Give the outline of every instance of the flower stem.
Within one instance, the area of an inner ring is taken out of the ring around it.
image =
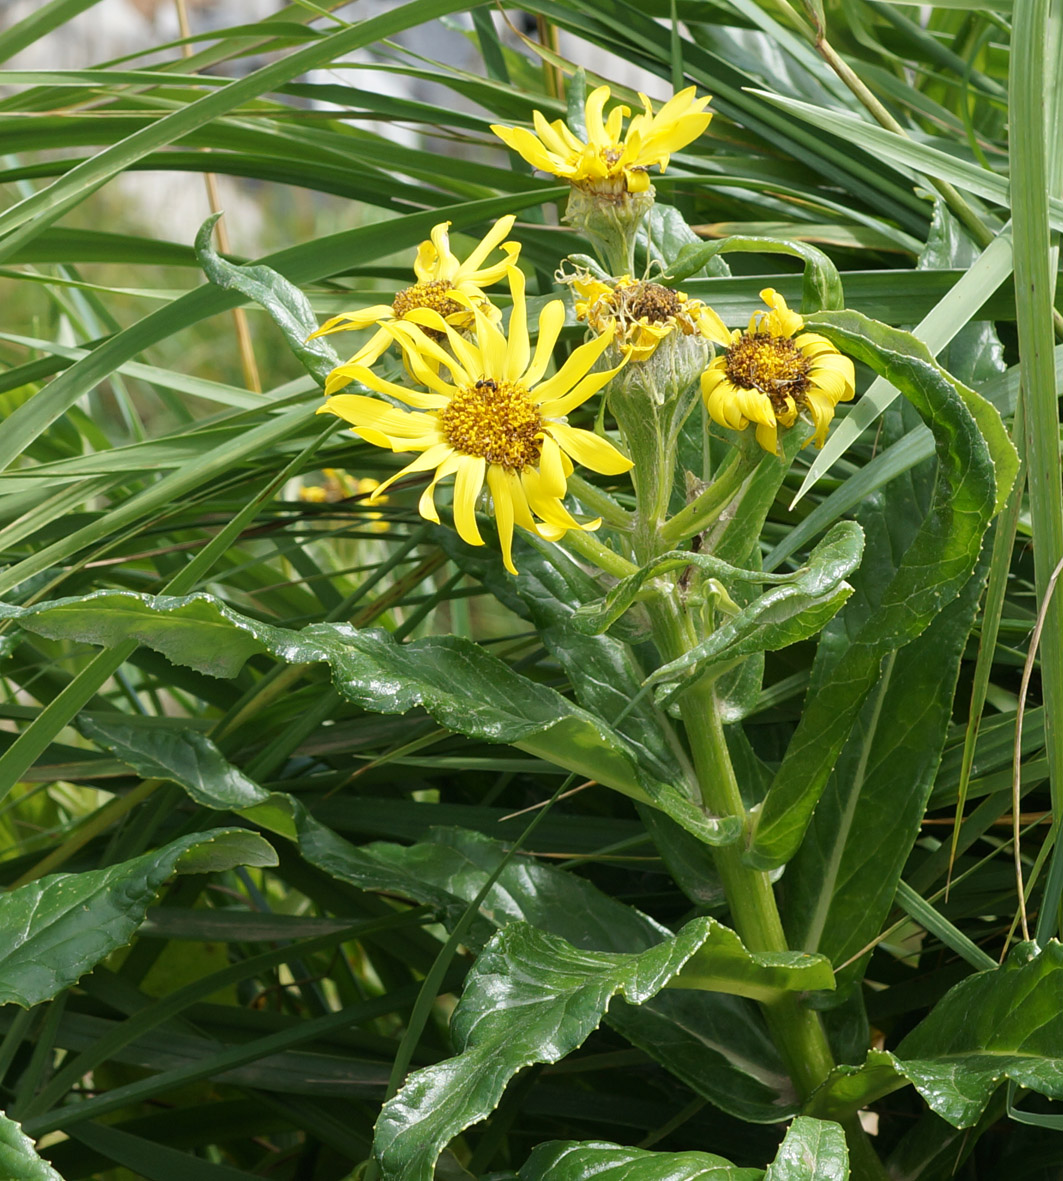
[[[621,580],[638,572],[638,567],[610,549],[591,534],[577,529],[570,529],[565,535],[561,544],[606,573]]]
[[[678,699],[705,808],[714,816],[737,816],[745,820],[746,812],[727,747],[715,692],[710,681],[699,679]],[[712,853],[727,897],[735,929],[749,951],[784,952],[789,950],[769,876],[742,863],[740,845],[715,848]],[[806,1100],[834,1068],[834,1060],[817,1014],[805,1007],[795,995],[787,993],[774,1002],[763,1005],[766,1020],[799,1096]],[[674,659],[691,649],[696,640],[691,619],[675,600],[659,600],[649,606],[658,648],[663,659]]]
[[[682,541],[699,533],[715,522],[739,490],[752,468],[745,454],[736,447],[713,482],[692,502],[663,525],[661,531],[662,538],[670,549]]]

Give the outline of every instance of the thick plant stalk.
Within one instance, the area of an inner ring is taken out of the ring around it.
[[[1045,599],[1053,570],[1063,554],[1063,489],[1060,484],[1058,399],[1055,384],[1052,326],[1054,278],[1050,264],[1045,99],[1045,53],[1049,41],[1048,0],[1016,0],[1011,60],[1022,65],[1010,77],[1013,222],[1017,327],[1021,357],[1026,459],[1034,552],[1035,584],[1039,603]],[[1056,596],[1047,611],[1040,657],[1053,812],[1058,816],[1063,789],[1063,600]],[[1063,861],[1057,854],[1052,860],[1036,931],[1037,940],[1042,943],[1056,933],[1058,904],[1063,880]]]

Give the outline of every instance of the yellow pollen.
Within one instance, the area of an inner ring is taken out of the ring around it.
[[[810,363],[791,338],[762,333],[747,333],[725,351],[725,372],[732,385],[742,389],[756,389],[770,398],[776,411],[785,410],[787,398],[799,402],[809,386]]]
[[[439,415],[440,428],[447,441],[458,453],[483,458],[488,462],[516,471],[538,463],[541,450],[542,420],[538,407],[531,402],[526,388],[518,384],[482,379],[472,386],[461,388]]]
[[[391,309],[399,320],[415,309],[426,308],[436,311],[443,319],[465,310],[461,304],[449,297],[447,293],[453,289],[453,285],[447,280],[432,280],[418,283],[396,293]]]

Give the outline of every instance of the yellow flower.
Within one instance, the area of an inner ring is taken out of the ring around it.
[[[312,503],[333,503],[363,496],[373,503],[388,503],[388,496],[372,496],[379,486],[379,481],[369,477],[354,479],[344,472],[333,468],[325,468],[321,470],[325,480],[324,484],[303,485],[299,490],[299,499]],[[390,530],[390,525],[379,511],[364,513],[364,518],[370,522],[369,528],[371,532],[380,533]]]
[[[520,254],[520,244],[504,241],[515,221],[513,214],[501,217],[463,263],[450,250],[448,229],[451,223],[446,221],[434,226],[429,239],[421,243],[413,266],[417,283],[398,292],[391,305],[376,305],[333,317],[311,335],[310,339],[336,332],[378,325],[378,332],[345,364],[334,369],[324,392],[329,395],[351,381],[348,367],[373,364],[390,346],[392,338],[383,325],[408,318],[411,313],[426,308],[435,311],[448,323],[464,330],[473,325],[472,306],[482,307],[494,320],[500,318],[500,312],[490,304],[482,289],[502,279]],[[487,267],[480,267],[490,253],[498,246],[506,255],[503,260]]]
[[[851,400],[855,395],[853,363],[820,334],[803,331],[804,321],[772,287],[759,293],[771,310],[753,313],[746,331],[729,332],[713,311],[716,329],[711,338],[725,347],[704,372],[701,380],[702,392],[709,415],[716,423],[740,431],[755,422],[757,443],[768,452],[777,453],[777,426],[792,427],[801,411],[806,412],[815,429],[813,437],[818,447],[824,444],[837,402]]]
[[[718,332],[715,313],[698,300],[688,298],[686,294],[653,282],[636,280],[626,274],[611,285],[584,272],[567,279],[577,294],[575,306],[577,318],[586,321],[597,334],[612,328],[618,345],[631,361],[641,362],[650,357],[661,341],[676,330],[685,336],[696,335],[714,339]]]
[[[630,115],[630,108],[619,104],[603,119],[604,106],[610,95],[610,87],[600,86],[587,97],[585,105],[586,126],[589,142],[582,142],[561,119],[550,124],[539,111],[532,112],[536,135],[526,129],[492,125],[492,130],[510,147],[535,167],[568,180],[577,187],[599,192],[645,192],[651,185],[646,169],[657,163],[665,171],[671,154],[687,145],[706,131],[713,115],[704,111],[710,97],[694,98],[694,86],[679,92],[654,115],[649,98],[640,93],[645,110],[632,118],[624,135],[623,119]]]
[[[549,301],[540,314],[538,339],[533,353],[529,344],[523,274],[515,267],[508,272],[513,301],[508,337],[474,304],[475,342],[460,335],[436,312],[423,310],[414,321],[385,325],[403,349],[408,370],[428,391],[415,391],[384,380],[365,367],[354,366],[350,377],[415,409],[406,411],[374,398],[340,394],[329,399],[317,412],[337,415],[352,425],[355,433],[372,444],[399,452],[419,452],[417,458],[374,490],[375,500],[396,480],[416,472],[435,472],[418,503],[421,516],[439,523],[433,492],[441,479],[455,475],[453,519],[458,533],[470,545],[484,545],[476,523],[476,506],[485,482],[490,495],[506,568],[516,574],[511,552],[514,524],[551,541],[572,529],[596,529],[601,521],[577,522],[562,504],[574,460],[603,474],[621,474],[633,465],[611,443],[589,431],[568,426],[565,416],[601,389],[620,368],[589,372],[613,339],[609,333],[576,348],[553,376],[544,377],[565,318],[562,300]],[[445,334],[447,351],[423,329]]]

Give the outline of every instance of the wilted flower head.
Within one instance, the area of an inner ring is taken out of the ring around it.
[[[513,574],[512,539],[515,524],[548,540],[557,540],[571,529],[596,529],[600,521],[578,522],[562,504],[574,460],[603,474],[619,474],[633,466],[611,443],[590,431],[568,426],[565,416],[599,390],[618,370],[590,371],[613,339],[609,333],[574,349],[555,375],[544,377],[565,318],[563,301],[553,299],[542,308],[534,354],[529,345],[523,275],[514,267],[509,273],[513,302],[508,339],[478,305],[473,307],[475,342],[463,337],[436,312],[427,309],[384,327],[403,349],[408,371],[428,392],[417,391],[389,382],[362,366],[346,366],[350,377],[415,409],[409,412],[372,397],[338,394],[317,411],[334,414],[351,424],[356,434],[374,445],[400,452],[420,452],[416,459],[377,488],[372,497],[377,499],[397,479],[416,472],[434,472],[418,504],[421,516],[438,523],[433,491],[443,478],[455,476],[453,513],[456,530],[469,545],[484,545],[476,523],[476,507],[485,484],[490,495],[505,565]],[[442,334],[449,351],[428,333]]]
[[[568,180],[576,187],[602,194],[639,193],[651,187],[647,169],[656,163],[664,172],[671,154],[692,142],[706,130],[713,115],[704,111],[710,97],[695,98],[694,86],[677,93],[655,115],[648,97],[639,93],[645,110],[631,118],[625,134],[622,121],[632,112],[626,105],[616,105],[605,118],[603,110],[611,92],[608,86],[600,86],[587,97],[584,110],[588,141],[580,140],[561,119],[550,123],[539,111],[533,111],[534,134],[526,129],[492,125],[492,129],[505,143],[535,167]]]
[[[571,285],[576,295],[575,307],[577,318],[586,321],[596,334],[612,329],[616,344],[632,361],[641,362],[650,357],[661,342],[672,333],[716,339],[721,325],[716,314],[699,300],[690,298],[684,293],[648,280],[635,280],[628,274],[611,283],[596,278],[585,271],[577,271],[575,275],[558,277]]]
[[[804,321],[773,288],[766,288],[760,294],[770,310],[753,313],[746,331],[727,332],[720,321],[715,340],[725,347],[701,376],[702,392],[709,415],[716,423],[740,431],[755,422],[757,443],[768,452],[777,452],[777,426],[792,427],[801,411],[806,412],[815,429],[813,437],[818,447],[823,445],[837,402],[851,400],[855,395],[853,362],[841,354],[823,335],[803,331]]]
[[[328,334],[378,325],[378,332],[345,364],[334,369],[324,391],[329,395],[349,383],[351,376],[347,371],[348,366],[371,365],[388,349],[393,338],[383,325],[407,319],[411,313],[427,308],[438,313],[445,322],[460,329],[472,328],[474,320],[471,307],[479,307],[492,319],[500,319],[500,312],[491,305],[482,289],[501,280],[518,257],[521,246],[515,242],[504,242],[515,221],[513,214],[501,217],[463,262],[451,252],[448,231],[451,223],[445,220],[434,227],[428,240],[421,243],[413,266],[417,283],[399,291],[390,305],[375,305],[356,311],[335,316],[311,335],[311,339]],[[506,257],[487,267],[481,265],[496,247],[500,247]]]

